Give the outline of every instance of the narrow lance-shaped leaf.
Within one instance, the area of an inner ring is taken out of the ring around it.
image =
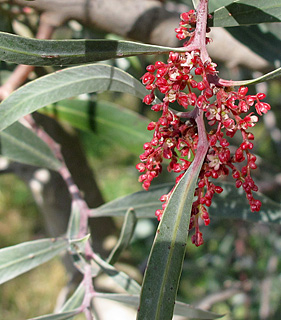
[[[275,69],[275,70],[255,79],[238,81],[232,81],[232,85],[234,86],[238,86],[255,84],[263,82],[268,81],[281,76],[281,67],[277,69]]]
[[[81,311],[79,310],[74,311],[62,312],[64,313],[51,314],[40,316],[35,318],[31,318],[28,320],[68,320],[73,319],[73,317],[81,313]]]
[[[222,27],[228,27],[244,25],[249,25],[262,23],[277,22],[281,22],[281,4],[279,0],[272,0],[268,1],[260,0],[236,0],[216,10],[212,14],[213,18],[210,22],[209,26]]]
[[[106,262],[96,255],[94,259],[95,263],[99,265],[103,272],[104,272],[109,276],[121,287],[129,293],[132,294],[139,294],[141,289],[140,285],[133,279],[130,277],[125,273],[121,271],[119,271],[111,265]]]
[[[74,67],[62,70],[40,78],[31,82],[17,90],[0,104],[0,130],[4,129],[22,117],[37,110],[38,109],[47,105],[58,101],[85,93],[109,91],[126,92],[141,98],[148,93],[145,87],[137,80],[127,73],[117,68],[108,65],[96,64],[76,67]]]
[[[133,208],[137,218],[155,218],[155,211],[161,207],[161,203],[159,199],[163,194],[167,194],[173,186],[172,184],[162,184],[162,185],[151,187],[149,191],[139,191],[123,197],[118,198],[99,207],[91,210],[90,215],[91,217],[112,216],[124,216],[130,207]]]
[[[135,228],[137,220],[136,215],[133,209],[129,208],[125,216],[120,235],[116,245],[115,246],[111,252],[107,260],[108,263],[113,265],[116,262],[123,251],[123,250],[127,248],[133,235]]]
[[[151,140],[151,132],[147,131],[147,127],[149,120],[138,113],[122,107],[116,104],[105,101],[96,101],[86,100],[70,99],[68,100],[64,100],[39,110],[42,113],[65,123],[67,123],[76,128],[84,131],[91,132],[96,135],[99,136],[111,143],[116,144],[123,147],[127,150],[136,154],[140,154],[142,150],[142,146],[144,142]]]
[[[96,39],[92,40],[88,39],[78,40],[43,40],[27,38],[7,33],[0,32],[0,54],[1,60],[7,61],[19,64],[35,65],[39,66],[48,65],[74,65],[102,61],[110,59],[133,56],[145,54],[154,54],[167,53],[170,51],[184,51],[184,48],[175,48],[139,43],[130,41],[116,40],[103,40]]]
[[[197,6],[198,7],[200,0],[192,0],[193,6],[196,11]]]
[[[64,313],[62,312],[72,311],[77,308],[79,308],[82,304],[85,294],[85,287],[83,282],[81,282],[77,289],[75,291],[72,295],[64,304],[60,310],[60,312]]]
[[[215,319],[221,316],[212,312],[207,311],[195,308],[189,305],[179,302],[176,301],[175,306],[175,310],[174,314],[180,316],[186,317],[190,319]],[[139,295],[118,294],[106,293],[102,293],[97,292],[95,295],[94,299],[105,299],[120,302],[137,309],[139,305],[139,299],[140,299]],[[152,318],[147,318],[150,319]]]
[[[168,320],[172,319],[174,304],[177,292],[187,242],[191,209],[194,197],[194,192],[199,172],[204,158],[194,161],[176,186],[173,192],[165,210],[156,234],[149,258],[148,265],[145,274],[142,289],[140,305],[137,320],[149,319],[160,320]]]
[[[79,235],[80,225],[80,210],[77,204],[77,202],[73,201],[72,204],[71,213],[68,224],[67,233],[67,237],[69,240],[77,238],[78,233]]]
[[[61,163],[57,160],[47,144],[43,141],[34,133],[29,129],[17,122],[0,133],[1,142],[0,147],[0,152],[3,156],[8,158],[8,159],[22,163],[48,168],[53,170],[57,170],[61,167]]]
[[[68,248],[68,240],[60,238],[55,239],[45,239],[26,242],[21,244],[1,249],[0,252],[0,284],[1,284],[42,264],[48,261],[60,253],[64,251]]]
[[[242,189],[237,189],[234,184],[220,182],[216,182],[216,185],[222,186],[224,190],[220,195],[215,195],[212,201],[212,204],[209,209],[211,220],[212,218],[229,219],[239,219],[251,222],[275,223],[280,224],[281,222],[281,205],[260,193],[256,193],[255,198],[259,199],[262,203],[261,211],[254,213],[250,211],[249,204]],[[167,194],[173,186],[173,184],[165,184],[150,189],[149,191],[141,191],[119,198],[91,211],[91,217],[112,216],[124,216],[127,211],[130,207],[134,208],[137,218],[155,218],[155,211],[161,207],[161,202],[158,200],[163,194]]]

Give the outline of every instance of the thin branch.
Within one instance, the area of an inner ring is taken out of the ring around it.
[[[71,174],[68,169],[66,165],[59,145],[53,140],[51,136],[47,134],[44,130],[37,125],[31,115],[26,115],[25,119],[29,124],[33,130],[38,136],[40,138],[46,143],[53,152],[55,156],[61,163],[61,167],[58,172],[59,172],[65,182],[67,186],[73,202],[75,202],[80,210],[81,219],[80,220],[80,230],[77,238],[85,236],[88,232],[88,217],[90,209],[85,201],[82,196],[79,189],[73,180]]]

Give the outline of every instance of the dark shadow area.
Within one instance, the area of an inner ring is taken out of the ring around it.
[[[87,107],[88,121],[89,126],[92,132],[96,133],[96,126],[95,122],[96,116],[96,101],[90,100],[89,99]]]
[[[80,63],[84,63],[88,62],[99,61],[107,60],[112,58],[113,52],[117,53],[118,49],[118,41],[112,40],[97,40],[97,42],[94,40],[84,40],[85,44],[85,56],[80,58],[81,59]],[[98,47],[97,45],[98,42]]]
[[[273,65],[275,64],[277,60],[281,61],[281,41],[274,33],[270,32],[262,32],[258,25],[253,25],[255,26],[231,27],[225,29],[239,41],[250,48],[253,51],[268,61]]]

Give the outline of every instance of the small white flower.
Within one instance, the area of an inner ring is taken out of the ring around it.
[[[211,162],[209,162],[209,166],[213,168],[217,171],[222,163],[220,161],[218,155],[207,155],[207,159]]]
[[[183,63],[181,63],[182,68],[183,67],[193,67],[193,64],[191,60],[194,58],[194,51],[192,51],[191,54],[188,52],[185,53],[186,57],[186,61],[185,59]]]
[[[169,75],[169,79],[172,81],[176,81],[178,79],[176,78],[180,76],[179,70],[178,72],[178,69],[174,69]]]
[[[170,90],[167,96],[169,101],[170,102],[174,102],[176,99],[176,92],[172,90]]]

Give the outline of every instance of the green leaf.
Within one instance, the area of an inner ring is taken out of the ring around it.
[[[120,40],[101,40],[97,39],[91,40],[43,40],[27,38],[7,33],[0,32],[0,54],[1,60],[22,64],[42,66],[47,65],[74,65],[107,60],[112,59],[139,55],[148,54],[154,54],[167,53],[170,51],[184,51],[184,49],[167,47]]]
[[[69,100],[64,100],[39,110],[42,113],[65,123],[67,123],[76,128],[85,131],[91,132],[98,136],[100,136],[112,143],[115,143],[134,153],[139,154],[141,153],[143,143],[151,140],[151,133],[146,129],[149,122],[148,119],[133,111],[121,107],[116,104],[105,101],[89,101],[74,99]]]
[[[155,218],[155,211],[161,207],[161,203],[159,199],[163,194],[167,194],[173,186],[172,184],[165,184],[155,187],[151,187],[149,191],[141,191],[116,199],[101,206],[95,209],[91,210],[90,217],[115,216],[124,216],[129,208],[133,208],[137,218]]]
[[[73,319],[73,317],[81,313],[81,311],[70,311],[68,312],[61,313],[55,314],[50,314],[41,316],[34,318],[28,319],[31,320],[62,320]]]
[[[68,248],[68,242],[66,239],[58,238],[51,239],[45,239],[26,242],[21,244],[1,249],[0,250],[0,284],[5,282],[38,266],[51,259]]]
[[[60,311],[60,312],[64,313],[63,312],[71,311],[75,309],[80,307],[82,305],[85,294],[85,287],[83,282],[81,282],[77,289],[75,291],[72,295],[65,303],[62,307]]]
[[[149,319],[160,320],[168,320],[172,319],[174,305],[180,279],[187,241],[188,236],[190,216],[197,180],[204,158],[202,158],[196,167],[196,171],[193,170],[195,161],[191,165],[182,178],[176,186],[166,207],[157,231],[148,261],[148,265],[144,277],[141,295],[140,305],[137,320]]]
[[[209,24],[210,26],[221,27],[231,27],[236,26],[257,24],[267,22],[281,22],[281,4],[280,0],[272,0],[268,1],[260,0],[236,0],[218,9],[213,12],[213,18]]]
[[[216,318],[220,317],[220,315],[207,311],[195,308],[189,305],[185,304],[181,302],[177,302],[176,301],[175,306],[174,314],[179,316],[183,316],[192,319],[194,318],[199,319],[216,319]],[[133,307],[137,309],[139,305],[139,295],[116,294],[108,293],[100,293],[98,291],[95,295],[94,299],[98,298],[99,299],[106,299],[123,303],[131,307]],[[153,318],[149,318],[147,319],[151,319]]]
[[[77,236],[80,230],[80,210],[78,206],[77,202],[73,201],[72,204],[71,213],[68,224],[67,233],[67,238],[70,239],[75,239]]]
[[[268,81],[281,76],[281,67],[277,69],[268,73],[260,77],[254,79],[248,80],[237,81],[233,81],[233,85],[235,86],[250,85],[260,83],[266,81]]]
[[[121,287],[129,293],[132,294],[139,294],[141,289],[140,285],[133,279],[123,272],[118,270],[96,255],[94,259],[95,263],[99,265],[103,272],[104,272],[109,276]]]
[[[277,223],[281,224],[281,205],[273,201],[260,193],[253,194],[255,198],[259,199],[262,203],[261,211],[254,213],[250,211],[249,204],[242,189],[237,189],[233,184],[220,182],[215,181],[215,184],[223,187],[224,191],[219,195],[215,195],[212,201],[212,205],[208,209],[212,218],[237,219],[245,220],[251,222]],[[124,216],[127,211],[130,207],[134,208],[137,218],[155,218],[155,211],[161,208],[161,203],[158,199],[164,194],[167,194],[173,186],[173,184],[165,184],[150,189],[149,191],[140,191],[117,199],[95,209],[91,210],[91,217],[112,216]]]
[[[212,217],[222,219],[239,219],[255,223],[261,222],[266,223],[274,223],[281,224],[281,205],[278,203],[273,201],[264,195],[260,193],[253,193],[255,199],[259,199],[262,203],[261,211],[252,213],[250,210],[249,204],[244,191],[242,188],[237,189],[234,184],[226,183],[220,183],[219,185],[225,190],[218,196],[214,196],[212,203],[209,209],[211,220]]]
[[[28,319],[31,320],[64,320],[71,319],[76,315],[80,314],[82,312],[79,310],[74,311],[64,312],[65,313],[50,314],[41,316],[34,318]]]
[[[14,92],[0,104],[0,130],[4,129],[22,117],[37,110],[38,109],[52,103],[85,93],[109,91],[125,92],[141,98],[148,92],[140,82],[127,73],[117,68],[108,65],[96,64],[90,65],[74,67],[62,70],[40,78],[29,83]]]
[[[123,250],[127,248],[133,235],[135,228],[137,220],[136,215],[133,209],[129,207],[129,209],[125,215],[125,219],[124,220],[119,238],[117,243],[111,252],[107,260],[108,263],[112,265],[116,262],[123,251]]]
[[[92,277],[96,277],[99,273],[100,272],[100,268],[97,263],[96,263],[92,260],[90,263],[89,261],[85,259],[84,255],[80,253],[80,248],[72,245],[70,251],[71,254],[73,259],[73,263],[77,270],[78,270],[83,274],[84,274],[86,266],[89,266],[90,264],[91,269],[91,273]]]
[[[214,11],[222,7],[226,6],[234,1],[232,0],[211,0],[210,2],[209,0],[208,6],[209,12],[213,14]]]
[[[196,9],[198,6],[200,2],[200,0],[192,0],[192,3],[195,10],[196,10]]]
[[[75,251],[75,253],[80,253],[84,254],[85,252],[85,247],[90,238],[90,234],[87,234],[87,235],[81,238],[74,239],[70,239],[69,241],[70,247],[70,251]]]
[[[0,133],[1,142],[0,147],[0,153],[11,160],[32,165],[49,168],[53,170],[57,170],[61,167],[61,163],[57,160],[52,152],[46,143],[42,141],[38,136],[29,129],[17,122],[12,125]]]

